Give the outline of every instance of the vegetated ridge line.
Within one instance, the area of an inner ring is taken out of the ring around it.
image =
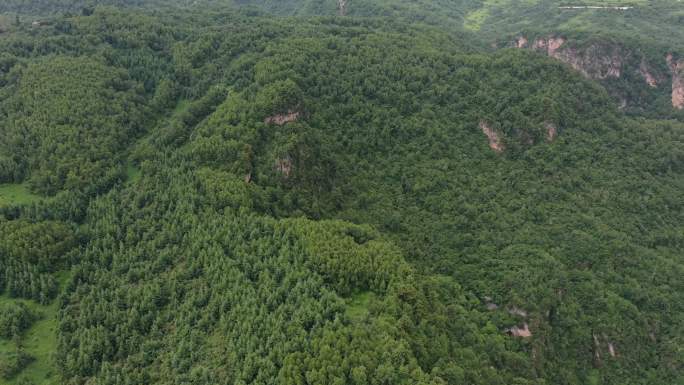
[[[632,6],[559,6],[559,9],[604,9],[623,10],[627,10],[635,8]]]

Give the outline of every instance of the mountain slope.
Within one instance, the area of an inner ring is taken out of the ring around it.
[[[38,363],[55,368],[44,383],[267,384],[650,384],[679,383],[683,378],[682,356],[684,209],[684,123],[626,116],[601,84],[559,61],[527,50],[507,49],[492,51],[454,38],[468,34],[401,20],[351,17],[279,18],[228,11],[141,12],[98,7],[91,15],[55,16],[41,28],[18,27],[0,36],[2,71],[0,159],[4,159],[4,182],[28,183],[43,201],[2,206],[0,261],[0,290],[11,298],[25,298],[58,305],[55,360]],[[19,382],[34,372],[22,346],[35,324],[26,323],[0,350],[14,364],[0,367],[3,381]]]

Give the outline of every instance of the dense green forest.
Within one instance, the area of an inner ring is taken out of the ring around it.
[[[672,1],[630,1],[631,10],[564,10],[562,1],[227,1],[135,0],[87,1],[7,0],[0,5],[0,269],[0,384],[86,384],[483,385],[684,384],[684,115],[677,105],[677,86],[684,68],[684,7]]]

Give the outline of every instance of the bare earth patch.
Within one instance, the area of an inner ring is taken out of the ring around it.
[[[658,83],[658,81],[651,73],[646,63],[642,60],[639,70],[640,73],[648,85],[653,88],[657,87]]]
[[[553,142],[556,138],[558,134],[556,125],[552,123],[548,122],[544,122],[544,126],[547,134],[546,137],[547,142]]]
[[[271,116],[265,118],[264,123],[267,124],[283,125],[289,122],[295,121],[300,117],[300,112],[296,111],[288,111],[288,114],[278,114]]]
[[[338,0],[338,13],[340,16],[344,16],[346,15],[347,5],[347,0]]]
[[[510,336],[525,338],[529,338],[533,335],[532,334],[527,323],[524,323],[522,327],[514,326],[506,331]]]
[[[524,36],[520,36],[514,41],[513,46],[520,48],[524,48],[528,47],[535,50],[544,52],[549,56],[557,59],[568,64],[576,70],[582,73],[585,77],[594,79],[617,78],[621,77],[623,62],[622,54],[616,46],[611,48],[595,44],[581,51],[571,47],[563,48],[566,41],[565,37],[555,36],[551,36],[535,39],[529,47],[528,40]]]
[[[525,318],[523,317],[527,317],[528,313],[523,309],[522,309],[515,306],[508,308],[508,310],[509,314],[519,316]]]
[[[495,151],[495,152],[499,153],[503,152],[505,148],[498,133],[485,121],[480,121],[479,126],[483,133],[488,137],[489,143],[489,147]]]
[[[672,54],[668,54],[666,58],[667,63],[671,70],[672,74],[672,94],[671,96],[672,106],[677,109],[684,109],[684,76],[682,72],[684,72],[684,60],[679,60],[675,61]]]

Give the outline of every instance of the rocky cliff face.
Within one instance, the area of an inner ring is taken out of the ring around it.
[[[588,78],[596,80],[615,79],[620,78],[628,71],[641,77],[646,85],[651,88],[657,88],[667,81],[668,75],[650,65],[644,57],[638,58],[635,53],[619,45],[608,43],[594,43],[581,48],[576,48],[568,44],[567,39],[560,36],[550,35],[532,40],[524,36],[517,37],[510,45],[516,48],[539,51],[568,64]],[[677,60],[670,54],[665,58],[672,77],[672,93],[671,97],[672,105],[675,109],[684,109],[684,59]],[[623,108],[627,106],[627,101],[620,96],[619,104]],[[639,62],[639,66],[630,63]]]
[[[487,136],[489,143],[489,147],[496,152],[499,153],[503,152],[505,149],[503,142],[499,134],[490,124],[485,121],[480,121],[479,126],[483,133]]]
[[[300,112],[292,110],[285,114],[278,114],[271,116],[269,116],[264,119],[264,123],[267,124],[283,125],[287,123],[296,121],[300,117]]]
[[[660,79],[657,79],[652,73],[649,67],[644,60],[642,60],[639,69],[639,71],[641,75],[649,86],[653,88],[656,88],[660,82]]]
[[[558,134],[558,130],[556,125],[550,122],[544,122],[544,126],[546,133],[546,139],[548,143],[553,142],[556,138]]]
[[[528,44],[528,39],[523,36],[521,36],[517,38],[514,44],[515,47],[518,48],[526,48]]]
[[[548,37],[546,38],[539,38],[534,41],[532,45],[532,49],[545,51],[548,55],[553,57],[557,57],[557,52],[565,42],[565,39],[561,37]]]
[[[348,0],[338,0],[338,14],[341,16],[345,16],[346,14]]]
[[[612,47],[605,45],[593,44],[588,47],[581,50],[567,46],[565,38],[557,36],[550,36],[535,39],[531,44],[527,38],[521,36],[516,39],[514,45],[518,48],[527,48],[545,52],[548,56],[553,57],[568,64],[588,78],[597,79],[618,78],[622,75],[623,60],[624,54],[619,47]]]
[[[671,71],[672,75],[672,104],[674,108],[679,109],[684,109],[684,59],[675,60],[672,54],[668,54],[666,58],[667,64]]]

